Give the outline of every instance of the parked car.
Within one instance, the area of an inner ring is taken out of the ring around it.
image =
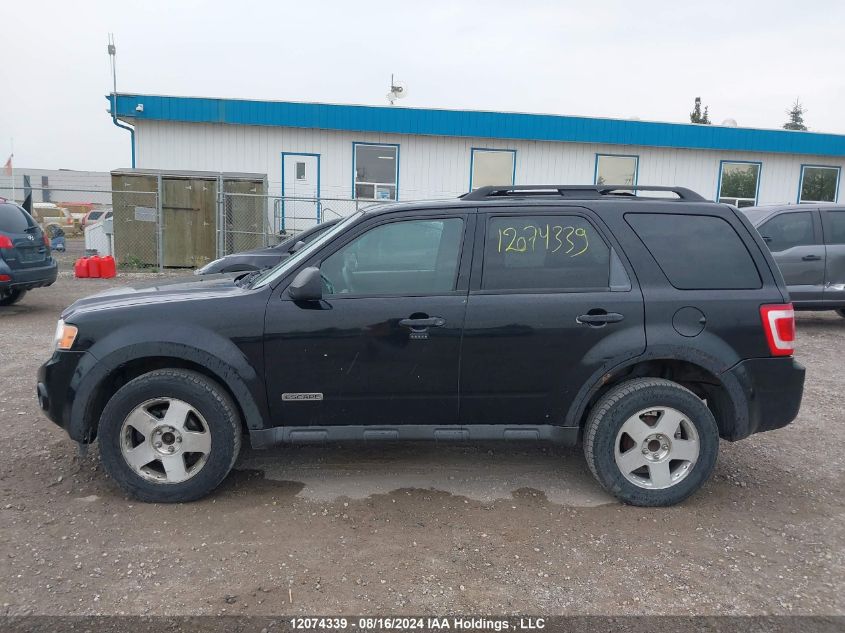
[[[282,241],[276,245],[232,254],[213,261],[196,270],[195,274],[199,275],[260,270],[273,267],[289,256],[298,249],[314,240],[336,224],[338,220],[324,222],[304,231],[290,235],[283,235]]]
[[[802,310],[834,310],[841,316],[845,317],[845,205],[818,203],[750,207],[742,209],[762,236],[779,267],[788,287],[795,309]]]
[[[49,238],[30,214],[17,204],[3,201],[0,205],[0,306],[8,306],[19,302],[30,289],[51,285],[57,279],[57,264],[51,255]]]
[[[54,223],[50,223],[44,229],[47,234],[50,241],[51,249],[56,251],[63,252],[66,250],[66,244],[65,233],[61,226]]]
[[[86,213],[82,221],[82,227],[89,226],[94,223],[106,219],[113,217],[113,212],[111,208],[105,208],[103,209],[94,209]]]
[[[630,196],[632,187],[600,186],[484,187],[453,201],[375,205],[343,220],[267,272],[163,282],[151,287],[116,289],[75,302],[60,315],[53,356],[39,370],[37,391],[42,410],[82,445],[98,440],[103,467],[126,492],[146,502],[193,501],[213,490],[229,472],[245,437],[256,449],[284,443],[360,440],[547,440],[571,445],[582,439],[588,466],[603,487],[626,503],[655,507],[679,503],[703,485],[713,471],[721,438],[732,441],[789,424],[799,412],[805,369],[793,359],[794,315],[785,284],[763,240],[739,211],[681,188],[635,187],[641,195],[653,190],[666,197]]]

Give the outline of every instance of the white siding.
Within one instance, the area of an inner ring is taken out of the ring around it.
[[[323,197],[352,197],[352,145],[354,141],[400,144],[399,200],[451,197],[466,192],[469,186],[470,148],[516,149],[516,183],[592,184],[597,153],[639,155],[638,183],[642,185],[665,185],[686,186],[710,199],[717,197],[720,160],[760,161],[762,165],[758,204],[797,202],[801,164],[815,164],[845,167],[845,157],[697,150],[618,145],[502,140],[496,139],[341,132],[331,130],[166,122],[138,120],[136,124],[137,166],[143,168],[267,173],[271,193],[281,193],[281,152],[317,153],[321,155],[321,193]]]

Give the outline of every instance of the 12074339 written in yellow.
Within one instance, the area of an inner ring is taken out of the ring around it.
[[[547,224],[538,226],[530,224],[521,227],[511,226],[499,228],[498,232],[497,252],[502,253],[514,252],[519,253],[535,252],[539,249],[552,253],[558,253],[572,257],[576,257],[588,251],[590,243],[586,228],[580,227]]]

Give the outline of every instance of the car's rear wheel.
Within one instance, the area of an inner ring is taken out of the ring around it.
[[[27,293],[27,291],[23,289],[19,289],[15,290],[11,290],[7,292],[0,292],[0,306],[10,306],[22,300]]]
[[[180,369],[156,370],[136,378],[125,385],[110,399],[102,414],[99,430],[100,453],[104,468],[127,493],[143,501],[156,502],[183,502],[195,500],[211,492],[226,476],[235,462],[241,445],[241,426],[236,407],[227,393],[219,384],[199,373]]]
[[[713,415],[702,400],[686,388],[667,379],[641,378],[620,383],[601,398],[590,413],[584,432],[584,451],[590,469],[604,488],[625,503],[642,506],[669,506],[684,500],[700,488],[712,473],[718,453],[719,439],[718,429]]]

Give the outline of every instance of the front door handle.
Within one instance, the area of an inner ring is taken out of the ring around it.
[[[447,322],[441,317],[426,317],[424,318],[407,318],[399,321],[399,325],[405,327],[417,330],[425,329],[431,327],[443,327]]]
[[[602,326],[609,323],[614,323],[622,321],[625,316],[619,313],[611,312],[609,313],[587,314],[580,315],[576,319],[577,323],[595,326]]]
[[[802,257],[803,262],[804,261],[818,261],[822,259],[820,255],[814,255],[810,254],[812,255],[806,255]]]

